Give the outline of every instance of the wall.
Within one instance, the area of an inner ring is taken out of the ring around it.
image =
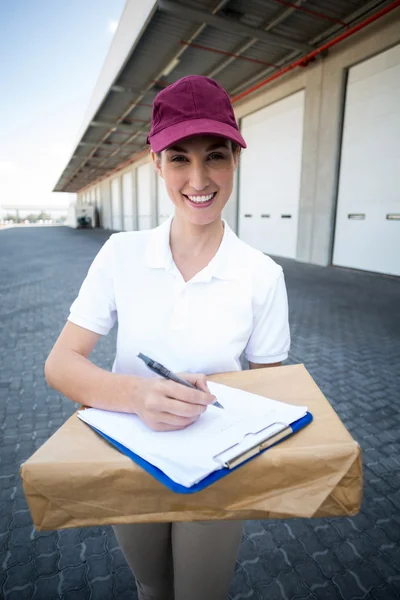
[[[100,213],[101,217],[100,225],[105,229],[112,229],[112,222],[111,199],[111,187],[110,178],[107,178],[100,183],[101,209]]]
[[[378,53],[400,42],[400,9],[397,9],[330,50],[327,57],[319,59],[305,68],[295,70],[270,84],[266,88],[235,105],[237,120],[304,88],[306,94],[305,109],[298,237],[296,259],[302,261],[322,265],[331,264],[342,126],[347,71],[349,67]],[[233,229],[237,231],[238,197],[237,177],[241,175],[239,169],[231,199],[222,215]],[[101,199],[104,227],[110,227],[110,221],[107,217],[109,210],[109,178],[101,182]],[[129,168],[129,170],[149,159],[147,157]],[[124,169],[118,174],[123,174],[128,169]],[[154,214],[154,226],[157,219]],[[155,178],[153,184],[155,190]]]
[[[300,206],[297,252],[297,260],[326,266],[331,262],[339,164],[343,111],[347,68],[376,54],[400,42],[400,9],[397,9],[330,50],[327,58],[319,60],[304,69],[299,69],[267,86],[264,90],[239,104],[234,110],[238,119],[302,89],[306,91]]]

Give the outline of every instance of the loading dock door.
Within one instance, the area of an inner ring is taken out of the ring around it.
[[[284,99],[266,107],[247,117],[243,118],[241,131],[248,146],[240,158],[239,186],[239,235],[244,241],[268,254],[292,258],[296,257],[303,131],[304,109],[304,91],[300,91]]]
[[[115,231],[120,231],[123,229],[122,220],[122,209],[120,183],[120,178],[116,176],[111,182],[111,198],[112,220],[112,229]]]
[[[400,45],[390,49],[349,69],[346,98],[339,184],[333,261],[335,265],[400,276],[400,66]]]
[[[151,176],[153,175],[152,166],[149,162],[138,167],[136,172],[137,180],[137,190],[138,212],[138,230],[148,229],[152,227],[151,200]]]
[[[158,225],[160,225],[170,216],[174,214],[174,205],[170,199],[166,189],[164,180],[159,176],[157,176],[157,211]]]
[[[132,171],[123,174],[122,179],[122,194],[123,212],[123,216],[124,230],[127,231],[136,229],[136,219],[134,215],[133,204],[133,188]]]

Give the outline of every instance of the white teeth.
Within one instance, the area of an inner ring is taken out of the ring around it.
[[[211,194],[202,196],[192,196],[188,195],[188,198],[193,202],[198,203],[202,203],[207,202],[211,200],[215,194],[215,193]]]

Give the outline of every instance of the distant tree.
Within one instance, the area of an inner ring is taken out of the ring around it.
[[[31,223],[36,223],[38,219],[38,215],[34,214],[30,214],[26,216],[26,220],[27,220]]]
[[[12,222],[16,223],[18,220],[17,216],[13,214],[7,214],[4,218],[4,220],[8,221],[12,221]]]
[[[51,215],[47,213],[42,211],[38,216],[37,214],[37,220],[49,220],[51,219]]]

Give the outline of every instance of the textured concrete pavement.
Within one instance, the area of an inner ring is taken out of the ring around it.
[[[363,448],[365,492],[361,513],[353,518],[248,522],[231,588],[231,599],[278,600],[394,600],[400,596],[400,281],[393,278],[278,260],[284,267],[289,294],[293,344],[288,363],[304,363],[347,427]],[[109,527],[103,527],[39,533],[34,529],[22,490],[18,467],[74,412],[74,404],[46,386],[43,374],[44,361],[67,317],[68,311],[92,259],[109,234],[103,231],[76,231],[63,227],[0,230],[0,592],[6,600],[103,600],[136,598],[134,581]],[[115,343],[115,331],[98,343],[92,358],[102,367],[111,368]]]

